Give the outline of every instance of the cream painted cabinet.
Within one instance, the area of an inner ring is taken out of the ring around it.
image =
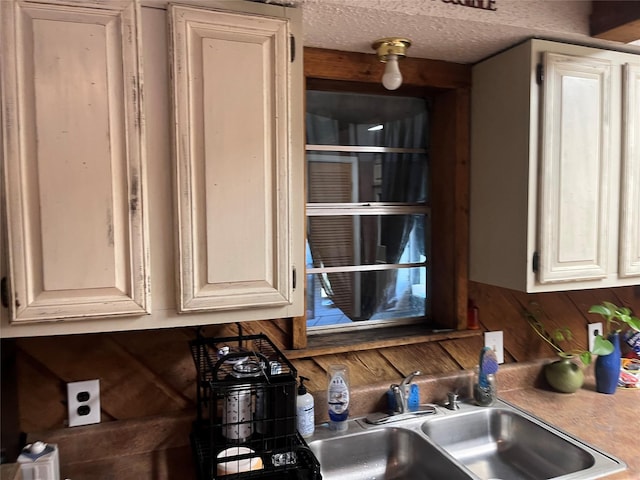
[[[138,7],[133,1],[112,1],[36,2],[2,0],[2,48],[3,182],[7,231],[5,264],[8,268],[6,301],[9,305],[9,322],[14,325],[46,321],[147,314],[150,310],[146,223],[144,134],[140,98],[140,68],[138,52]]]
[[[623,117],[622,184],[620,211],[621,228],[619,276],[640,278],[640,59],[633,63],[625,64],[623,68]],[[635,283],[640,283],[637,279]]]
[[[3,185],[8,236],[0,235],[0,276],[8,278],[10,307],[0,311],[0,338],[178,327],[300,316],[304,310],[304,109],[300,10],[248,1],[206,0],[181,1],[179,7],[165,0],[52,0],[2,2],[2,105],[4,142]]]
[[[301,48],[294,50],[295,23],[289,18],[176,5],[169,5],[174,138],[177,283],[177,308],[178,312],[253,310],[247,315],[259,318],[302,315],[303,311],[303,206],[302,89]]]
[[[538,40],[532,40],[476,65],[473,70],[470,217],[470,280],[530,292],[612,287],[640,283],[640,252],[638,237],[640,213],[640,160],[637,146],[640,99],[638,95],[638,55]]]

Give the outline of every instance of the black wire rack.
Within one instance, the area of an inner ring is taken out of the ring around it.
[[[296,393],[297,371],[266,335],[259,334],[233,337],[199,337],[189,343],[197,372],[197,415],[191,434],[191,443],[199,480],[247,478],[321,480],[319,463],[296,429]]]

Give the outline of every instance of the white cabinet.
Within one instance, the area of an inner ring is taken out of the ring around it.
[[[6,202],[8,286],[9,317],[13,324],[65,319],[146,314],[150,310],[146,223],[144,133],[140,102],[140,69],[138,51],[138,11],[134,2],[74,2],[73,6],[57,3],[2,1],[2,90],[4,153],[3,167]]]
[[[619,276],[640,278],[640,60],[635,63],[624,64],[623,71],[623,106],[623,140],[622,161],[622,186],[620,210],[621,231]],[[640,283],[637,279],[635,283]]]
[[[640,214],[640,158],[638,149],[640,100],[638,93],[638,69],[640,58],[636,55],[533,39],[476,65],[473,70],[470,217],[470,280],[530,292],[535,292],[620,286],[640,283],[638,234]]]
[[[180,312],[265,308],[262,314],[273,317],[272,307],[286,307],[286,316],[302,315],[302,282],[296,287],[297,277],[304,278],[302,258],[303,233],[302,214],[302,118],[300,114],[303,84],[300,53],[292,49],[293,32],[290,19],[171,5],[168,9],[171,33],[174,129],[175,182],[178,286],[177,307]]]
[[[4,145],[3,182],[6,199],[0,242],[0,276],[8,278],[11,309],[0,311],[0,337],[51,335],[177,327],[300,316],[304,311],[304,89],[300,10],[247,1],[195,0],[175,6],[165,0],[2,1],[2,101]]]

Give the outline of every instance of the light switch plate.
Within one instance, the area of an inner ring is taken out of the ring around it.
[[[594,344],[595,340],[595,336],[599,334],[602,335],[603,331],[603,325],[601,322],[599,322],[588,324],[588,333],[589,351],[593,353]]]
[[[485,346],[494,349],[498,363],[500,364],[504,363],[503,335],[503,331],[495,331],[491,332],[484,332],[484,340]]]
[[[99,380],[82,381],[67,383],[67,394],[69,426],[70,427],[99,423],[101,418],[100,391]]]

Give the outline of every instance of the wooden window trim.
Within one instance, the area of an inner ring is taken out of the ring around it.
[[[400,64],[404,80],[398,95],[429,95],[433,100],[433,118],[438,120],[432,123],[432,142],[431,146],[432,178],[439,178],[432,186],[432,250],[439,253],[432,260],[432,292],[437,301],[432,303],[432,316],[442,329],[466,330],[467,313],[468,259],[469,164],[470,139],[469,134],[471,66],[435,60],[406,58]],[[304,51],[304,73],[308,88],[321,79],[324,88],[332,82],[357,82],[359,91],[367,93],[388,93],[381,84],[384,65],[372,54],[337,51],[306,47]],[[328,351],[323,335],[313,336],[312,342],[307,338],[306,317],[295,317],[292,322],[290,348]],[[351,344],[335,346],[336,351],[376,348],[376,341],[384,343],[380,328],[371,331],[372,340],[356,337]],[[424,339],[434,337],[424,328]],[[403,336],[391,340],[397,343]]]

